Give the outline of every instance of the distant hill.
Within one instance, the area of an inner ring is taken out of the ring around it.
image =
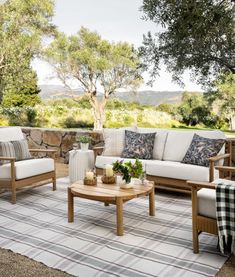
[[[158,105],[162,103],[179,103],[181,100],[181,96],[183,92],[184,91],[155,91],[145,90],[147,91],[129,92],[122,92],[114,93],[116,94],[111,97],[116,97],[129,102],[137,102],[141,104],[152,105]]]
[[[51,99],[66,98],[70,98],[72,97],[72,93],[77,96],[81,95],[82,93],[82,92],[77,90],[73,90],[72,92],[64,87],[60,85],[40,85],[40,89],[41,89],[40,95],[42,99]]]
[[[116,97],[129,102],[137,102],[141,104],[154,105],[158,105],[162,103],[179,103],[181,100],[181,96],[183,92],[184,91],[157,91],[145,90],[147,91],[129,92],[118,92],[111,96]],[[50,99],[67,98],[71,98],[71,91],[68,90],[62,86],[58,85],[42,85],[40,86],[41,90],[40,95],[42,99]],[[77,96],[82,95],[82,92],[78,90],[74,90],[72,93]]]

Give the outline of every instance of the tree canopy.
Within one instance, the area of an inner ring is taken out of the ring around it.
[[[215,82],[216,91],[209,95],[212,99],[212,104],[213,108],[215,111],[217,113],[228,120],[230,127],[231,130],[235,130],[235,74],[228,74],[230,75],[225,75],[223,76]]]
[[[39,54],[41,50],[42,39],[45,35],[49,35],[53,33],[55,29],[54,25],[51,22],[54,6],[53,0],[40,1],[40,0],[23,1],[17,0],[11,0],[0,6],[0,102],[4,102],[5,95],[7,99],[5,102],[11,105],[21,106],[22,105],[34,105],[38,100],[38,96],[37,80],[35,72],[32,70],[31,65],[32,58]],[[13,95],[14,101],[10,103]],[[20,99],[20,94],[24,99]],[[24,93],[29,98],[24,97]]]
[[[206,84],[208,80],[216,79],[222,73],[235,73],[235,38],[234,34],[235,24],[235,19],[234,14],[235,10],[235,2],[231,0],[184,0],[180,1],[172,0],[143,0],[143,4],[141,8],[144,14],[144,19],[154,21],[156,25],[161,26],[161,30],[155,34],[148,33],[144,38],[143,45],[140,49],[145,59],[146,66],[152,66],[151,74],[153,78],[158,73],[160,60],[166,64],[168,70],[173,73],[173,79],[179,82],[181,81],[181,76],[186,69],[190,70],[193,76],[199,83]]]
[[[104,109],[107,100],[112,93],[119,89],[123,89],[138,86],[142,80],[140,62],[138,55],[133,46],[125,42],[112,43],[101,38],[99,34],[82,27],[76,35],[67,36],[61,32],[46,50],[47,59],[54,68],[59,79],[67,86],[71,88],[71,82],[75,81],[82,91],[88,96],[94,112],[95,122],[94,129],[102,129],[104,121]]]

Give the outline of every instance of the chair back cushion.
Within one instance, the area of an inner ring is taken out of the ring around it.
[[[15,152],[13,144],[10,142],[0,142],[0,156],[3,157],[10,157],[15,158]],[[7,163],[9,163],[9,160],[0,160],[0,165]]]
[[[0,142],[0,156],[11,157],[15,157],[17,161],[29,159],[31,159],[31,156],[28,147],[27,141],[24,139],[22,140],[20,140],[8,142]],[[10,162],[7,160],[1,160],[0,163],[0,165]]]
[[[22,132],[20,127],[1,127],[0,130],[0,142],[4,142],[11,141],[21,140],[24,139],[24,136]]]

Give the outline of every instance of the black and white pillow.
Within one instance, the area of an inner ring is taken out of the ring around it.
[[[125,131],[125,144],[124,149],[122,155],[123,158],[129,158],[148,159],[152,159],[153,154],[153,150],[155,138],[156,133],[138,133],[126,130]]]
[[[0,142],[0,156],[8,157],[12,157],[16,158],[16,161],[31,159],[31,156],[28,147],[27,141],[25,139],[23,140],[14,141],[6,142]],[[7,160],[1,160],[0,163],[0,165],[7,163],[9,163],[9,161]]]
[[[209,158],[217,155],[223,146],[226,140],[222,139],[211,139],[199,136],[200,135],[194,134],[193,140],[192,141],[182,161],[182,163],[188,164],[192,164],[202,166],[208,167],[209,165]]]

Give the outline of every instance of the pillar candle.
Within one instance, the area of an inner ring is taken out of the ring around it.
[[[87,173],[86,171],[86,177],[88,180],[92,180],[94,177],[94,173],[92,171],[88,171]]]
[[[109,165],[106,165],[105,169],[105,173],[107,177],[109,177],[113,176],[113,166],[108,164]]]

